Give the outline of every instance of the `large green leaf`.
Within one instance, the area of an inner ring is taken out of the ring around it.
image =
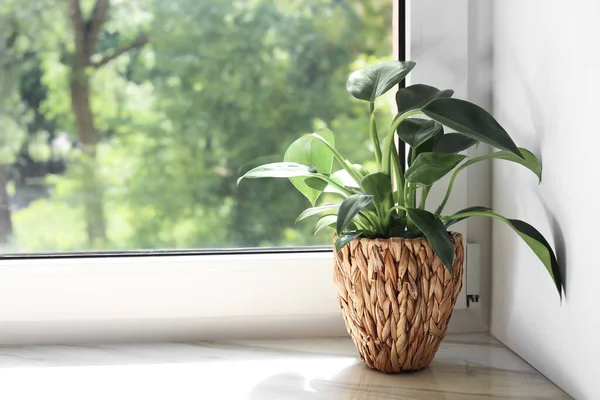
[[[542,168],[540,160],[532,153],[528,150],[523,148],[519,148],[523,158],[515,156],[514,154],[504,151],[500,151],[467,160],[460,168],[461,170],[475,163],[489,159],[500,159],[514,162],[524,166],[534,173],[540,182],[542,178]]]
[[[339,253],[343,247],[349,243],[353,240],[361,237],[364,234],[361,232],[349,232],[345,234],[338,237],[335,244],[336,252],[337,253]]]
[[[372,102],[377,98],[385,93],[404,79],[407,74],[414,68],[415,63],[411,61],[388,61],[354,71],[349,77],[346,84],[346,88],[349,93],[356,98]]]
[[[307,134],[299,138],[290,145],[285,153],[284,158],[284,162],[293,162],[306,164],[314,166],[318,172],[325,174],[330,174],[333,166],[333,155],[326,145],[311,134]],[[314,205],[321,192],[308,184],[304,178],[299,177],[297,178],[289,178],[293,185]],[[335,146],[334,135],[330,130],[326,129],[319,130],[319,135],[329,142],[333,146]]]
[[[409,118],[402,121],[398,127],[397,131],[400,139],[412,147],[415,148],[419,146],[431,138],[443,131],[442,125],[435,121],[417,118]]]
[[[443,153],[458,153],[467,149],[478,143],[477,140],[471,138],[459,133],[455,132],[451,132],[439,137],[436,141],[433,147],[433,151]]]
[[[328,213],[335,213],[340,206],[340,204],[327,204],[322,206],[312,207],[305,210],[297,217],[296,222],[297,223],[304,219],[317,215]]]
[[[425,210],[413,208],[407,208],[407,216],[426,237],[429,241],[433,250],[435,253],[450,272],[452,272],[452,267],[454,260],[454,246],[447,231],[446,230],[442,221],[433,214]]]
[[[331,227],[331,228],[335,229],[336,222],[337,220],[337,216],[335,215],[325,215],[318,220],[315,225],[315,231],[314,233],[316,234],[323,229],[327,227]]]
[[[493,158],[505,160],[514,162],[524,166],[533,172],[538,178],[540,183],[542,179],[542,166],[540,160],[532,153],[528,150],[523,148],[519,148],[524,158],[518,157],[511,153],[505,151],[501,151],[492,153]]]
[[[477,211],[490,212],[493,210],[489,208],[484,206],[471,206],[473,207],[468,207],[457,212],[455,215],[459,214],[466,213],[473,211]],[[456,219],[450,220],[449,221],[445,223],[445,228],[447,229],[451,226],[467,218],[468,218],[468,216],[464,216]]]
[[[282,178],[305,177],[314,176],[318,175],[318,171],[313,166],[294,162],[280,162],[276,163],[271,163],[259,166],[249,171],[237,180],[238,185],[242,179],[275,178]]]
[[[389,199],[389,198],[392,193],[392,187],[391,180],[390,176],[382,172],[375,172],[364,177],[361,182],[361,185],[365,193],[372,195],[376,203],[382,203]]]
[[[439,153],[428,152],[419,154],[408,170],[406,172],[405,177],[407,181],[426,186],[431,185],[441,178],[457,166],[466,156],[455,154]]]
[[[398,115],[401,115],[407,111],[413,109],[419,109],[432,100],[436,98],[449,97],[453,95],[454,91],[449,89],[445,90],[440,90],[434,87],[423,84],[415,84],[399,90],[396,94],[396,102],[398,110]]]
[[[306,185],[311,188],[319,192],[319,193],[323,192],[328,185],[327,181],[319,177],[312,176],[307,178],[303,178]],[[295,179],[301,179],[299,178],[292,178]]]
[[[348,197],[342,202],[338,211],[338,217],[336,227],[337,234],[340,235],[348,226],[360,211],[372,205],[373,203],[373,195],[356,194]]]
[[[534,227],[523,221],[514,219],[506,219],[511,226],[528,245],[543,263],[553,280],[561,298],[562,298],[562,278],[556,257],[551,247],[541,233],[534,228]]]
[[[442,136],[443,136],[443,129],[439,131],[436,134],[430,138],[414,149],[415,156],[415,160],[418,155],[422,153],[433,152],[435,142]],[[409,166],[410,166],[414,160],[408,160],[410,161]]]
[[[522,156],[518,148],[508,134],[492,116],[482,108],[476,105],[466,101],[452,98],[439,98],[431,101],[422,108],[423,113],[434,120],[471,138],[491,145],[502,150],[508,151],[522,158]]]
[[[485,216],[500,220],[504,222],[512,228],[525,242],[542,262],[553,280],[560,297],[562,298],[562,292],[563,282],[557,260],[552,248],[542,234],[529,224],[523,221],[515,219],[509,219],[498,214],[488,211],[462,211],[451,216],[443,218],[448,221],[457,220],[461,220],[468,217],[475,216]]]

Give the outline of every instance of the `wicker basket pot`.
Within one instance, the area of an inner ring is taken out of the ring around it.
[[[401,238],[379,239],[356,239],[343,248],[335,257],[334,276],[339,302],[347,329],[363,360],[368,367],[387,373],[422,369],[430,364],[445,334],[462,283],[464,252],[462,234],[450,233],[455,249],[455,259],[451,274],[435,254],[426,238],[407,239]]]

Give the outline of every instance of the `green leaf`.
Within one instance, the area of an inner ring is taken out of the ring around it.
[[[534,228],[534,227],[523,221],[515,219],[506,219],[511,226],[528,245],[543,263],[553,280],[561,298],[562,298],[562,293],[561,289],[563,284],[557,259],[551,247],[541,233]]]
[[[333,155],[326,145],[311,134],[305,134],[291,144],[286,151],[284,158],[284,162],[294,162],[306,164],[314,166],[318,172],[325,174],[330,174],[333,166]],[[333,133],[328,129],[319,129],[318,134],[334,147],[335,141]]]
[[[434,145],[437,140],[442,136],[443,136],[443,128],[441,131],[437,132],[434,136],[430,138],[420,145],[414,149],[415,151],[415,158],[419,156],[418,155],[422,153],[433,152]]]
[[[451,132],[440,137],[435,143],[433,147],[433,151],[443,153],[458,153],[467,149],[478,143],[478,141],[456,132]]]
[[[343,169],[334,172],[330,177],[333,181],[347,188],[359,188],[360,186],[348,172],[347,170]],[[338,189],[332,186],[329,186],[323,191],[328,192],[333,192],[338,193],[339,191]],[[362,167],[361,165],[355,164],[354,165],[355,168]]]
[[[326,145],[311,134],[307,134],[299,138],[290,145],[285,153],[284,158],[284,162],[294,162],[306,164],[314,166],[318,172],[325,174],[331,173],[333,162],[333,155]],[[293,185],[314,205],[321,192],[309,186],[304,178],[289,178]],[[333,133],[327,129],[321,129],[318,134],[333,146],[335,146]]]
[[[493,210],[489,208],[482,206],[471,206],[473,207],[468,207],[457,212],[455,215],[468,212],[475,211],[486,212],[490,212]],[[445,228],[447,229],[451,226],[469,217],[465,216],[465,217],[461,217],[456,219],[451,220],[445,223]]]
[[[348,226],[359,212],[373,204],[373,195],[356,194],[345,198],[341,204],[337,214],[338,214],[336,229],[337,234],[340,235]]]
[[[413,109],[419,109],[432,100],[436,98],[449,97],[453,95],[454,91],[449,89],[440,91],[440,90],[434,87],[422,84],[415,84],[399,90],[396,94],[396,102],[398,110],[398,115],[401,115],[407,111]]]
[[[542,234],[529,224],[523,221],[515,219],[509,219],[498,214],[488,211],[470,211],[468,212],[458,213],[452,216],[444,218],[452,220],[456,219],[460,220],[472,216],[485,216],[500,220],[504,222],[512,228],[525,242],[542,262],[553,280],[560,297],[562,298],[562,292],[563,282],[557,260],[552,248]]]
[[[500,151],[467,160],[460,168],[461,170],[469,166],[478,162],[490,159],[500,159],[514,162],[524,166],[534,173],[540,182],[542,178],[542,168],[541,163],[537,157],[527,149],[519,148],[524,158],[518,157],[511,153],[504,151]]]
[[[313,216],[322,214],[327,213],[333,211],[335,212],[340,206],[340,204],[327,204],[322,206],[312,207],[305,210],[297,217],[296,222],[297,223],[305,219]]]
[[[392,193],[392,187],[391,180],[390,176],[382,172],[375,172],[364,177],[361,182],[361,186],[366,194],[372,195],[376,203],[382,203],[389,199],[389,197]]]
[[[427,152],[419,154],[411,166],[406,172],[405,177],[407,181],[426,186],[431,185],[441,178],[457,166],[466,156],[463,155],[440,153]]]
[[[305,184],[310,188],[315,190],[319,192],[319,193],[323,192],[328,185],[327,181],[321,178],[313,176],[304,179]]]
[[[444,131],[442,125],[435,121],[416,118],[409,118],[402,121],[398,127],[397,131],[400,139],[414,148],[419,146],[431,138]]]
[[[452,268],[455,253],[454,246],[447,231],[446,230],[442,221],[433,214],[425,210],[413,208],[408,208],[407,213],[408,217],[425,236],[429,241],[433,250],[447,268],[449,272],[452,272]]]
[[[335,229],[335,225],[337,220],[337,216],[335,215],[327,215],[322,217],[316,222],[315,227],[315,235],[320,231],[325,228],[328,227]]]
[[[238,185],[242,179],[275,178],[282,178],[305,177],[318,175],[317,171],[313,166],[294,162],[280,162],[276,163],[272,163],[259,166],[249,171],[237,180]]]
[[[422,112],[434,120],[471,138],[481,142],[489,144],[502,150],[508,151],[522,158],[518,148],[508,134],[492,116],[482,108],[476,105],[466,101],[452,98],[439,98],[431,101],[422,108]]]
[[[403,61],[390,61],[363,68],[352,73],[347,80],[346,87],[347,91],[353,96],[358,99],[373,102],[377,98],[385,93],[404,79],[407,74],[414,68],[415,63],[411,61],[401,62]]]
[[[352,164],[340,154],[334,146],[329,143],[326,139],[322,137],[320,133],[324,131],[329,131],[326,129],[320,129],[311,134],[311,135],[324,144],[329,150],[333,156],[348,173],[352,177],[357,181],[360,181],[364,175],[361,171],[362,167],[358,168]]]
[[[350,232],[340,236],[336,241],[335,247],[336,249],[336,253],[340,253],[338,252],[345,246],[353,240],[361,237],[363,233],[361,232]]]
[[[338,193],[345,196],[348,195],[336,186],[328,183],[324,176],[312,176],[304,179],[307,186],[320,192],[327,193]],[[354,180],[346,170],[342,169],[335,172],[328,177],[330,181],[332,181],[352,192],[356,192],[360,187],[358,183]],[[354,167],[358,168],[362,168],[362,165],[355,164]]]
[[[532,153],[528,150],[523,148],[519,148],[524,158],[518,157],[511,153],[504,151],[495,152],[492,154],[492,158],[506,160],[514,162],[524,166],[534,173],[538,178],[540,183],[542,179],[542,166],[540,160]]]

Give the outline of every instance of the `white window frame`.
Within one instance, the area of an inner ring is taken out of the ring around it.
[[[190,340],[247,337],[334,336],[345,334],[332,277],[333,253],[319,252],[258,254],[176,255],[27,259],[0,259],[0,344],[55,343],[126,340]],[[408,83],[422,82],[456,89],[458,97],[466,98],[468,81],[468,0],[406,0],[407,34],[407,56],[419,64]],[[467,309],[464,294],[460,298],[450,326],[451,332],[486,330],[479,313]],[[466,176],[455,185],[449,209],[466,206]],[[402,1],[394,0],[394,14],[398,16]],[[441,36],[443,40],[438,47],[430,44]],[[457,228],[466,236],[466,223]]]

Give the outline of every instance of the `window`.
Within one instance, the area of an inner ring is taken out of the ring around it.
[[[252,181],[236,186],[236,179],[255,163],[281,159],[284,149],[300,135],[326,125],[337,134],[339,150],[351,160],[369,160],[368,136],[363,132],[369,121],[363,104],[350,98],[343,87],[348,74],[357,67],[392,57],[392,2],[388,0],[361,1],[357,0],[214,0],[4,0],[0,6],[0,142],[0,244],[3,253],[35,253],[110,250],[190,249],[330,245],[331,231],[314,236],[312,223],[294,224],[295,217],[309,204],[284,181]],[[381,124],[392,115],[380,114]]]
[[[488,51],[468,59],[467,31],[472,28],[468,2],[427,1],[383,0],[112,0],[106,10],[104,0],[4,0],[0,4],[0,277],[0,325],[0,343],[49,343],[98,340],[191,339],[231,336],[327,335],[345,333],[331,278],[330,233],[314,237],[311,224],[293,224],[297,215],[308,204],[286,181],[255,180],[236,187],[236,178],[254,163],[281,157],[285,148],[299,135],[326,124],[335,132],[341,152],[354,161],[369,159],[367,110],[345,93],[344,83],[350,71],[365,64],[391,58],[392,38],[406,37],[406,57],[419,62],[408,83],[422,82],[455,89],[458,97],[469,98],[479,85],[466,86],[474,79],[467,71],[467,60],[476,64]],[[458,178],[448,208],[466,207],[466,175]],[[87,61],[83,70],[78,61],[82,54]],[[380,124],[392,114],[380,113]],[[393,23],[402,28],[392,34]],[[457,307],[466,306],[464,295]]]

